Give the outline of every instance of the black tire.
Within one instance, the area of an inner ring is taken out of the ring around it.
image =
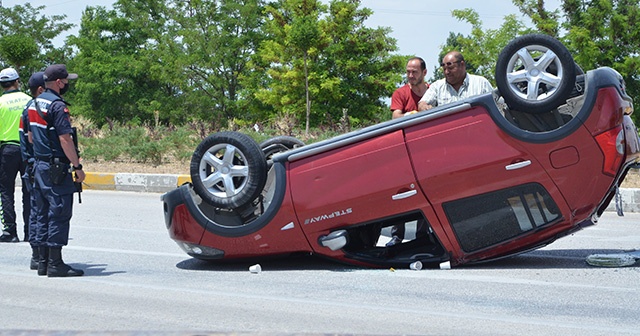
[[[503,49],[498,58],[496,66],[495,77],[498,89],[510,109],[533,114],[546,113],[565,103],[574,87],[576,78],[576,65],[570,53],[562,43],[548,35],[536,34],[529,34],[517,38],[512,41]]]
[[[271,160],[274,154],[275,154],[303,146],[306,145],[302,141],[294,137],[288,136],[277,136],[266,140],[261,143],[260,146],[267,160]]]
[[[192,156],[190,167],[190,174],[194,190],[205,202],[218,208],[231,209],[237,209],[249,204],[258,197],[265,185],[267,173],[266,161],[263,152],[255,141],[247,135],[236,132],[221,132],[210,135],[199,144]]]

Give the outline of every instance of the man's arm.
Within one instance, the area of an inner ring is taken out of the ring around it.
[[[392,112],[392,119],[398,118],[403,116],[406,114],[401,109],[397,109]]]
[[[425,101],[420,101],[418,105],[419,112],[420,111],[422,111],[427,110],[433,108],[433,106],[429,104]]]
[[[423,96],[420,100],[418,104],[418,110],[421,111],[427,110],[437,106],[436,93],[438,83],[434,81],[429,87]]]
[[[73,140],[70,134],[63,134],[59,135],[60,143],[65,155],[70,161],[73,166],[77,166],[80,164],[79,160]],[[85,173],[81,170],[75,170],[76,176],[75,182],[82,182],[85,177]]]

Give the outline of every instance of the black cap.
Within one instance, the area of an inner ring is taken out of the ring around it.
[[[44,77],[44,72],[40,71],[40,72],[33,73],[29,79],[28,84],[29,88],[35,89],[39,87],[44,87],[45,85]]]
[[[55,64],[47,67],[44,73],[44,79],[46,82],[53,81],[60,79],[74,79],[78,78],[78,74],[69,74],[64,64]]]

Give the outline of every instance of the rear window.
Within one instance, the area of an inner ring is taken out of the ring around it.
[[[451,224],[460,245],[465,252],[472,252],[507,240],[554,221],[560,217],[560,212],[555,203],[546,190],[539,184],[533,183],[453,201],[443,204],[444,210]]]

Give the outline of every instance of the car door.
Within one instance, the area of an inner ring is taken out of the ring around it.
[[[484,107],[476,106],[465,110],[433,119],[430,123],[416,125],[405,129],[406,143],[419,185],[438,216],[449,239],[458,243],[457,257],[464,259],[468,255],[499,245],[502,250],[488,253],[500,253],[517,247],[504,245],[514,238],[534,232],[538,227],[555,222],[568,215],[568,209],[562,196],[537,159],[524,146],[497,127]]]
[[[394,215],[428,207],[425,196],[419,191],[405,144],[402,130],[398,129],[391,132],[348,144],[291,162],[289,169],[289,178],[295,210],[302,227],[310,240],[315,239],[314,233],[331,231],[336,228],[369,222]]]

